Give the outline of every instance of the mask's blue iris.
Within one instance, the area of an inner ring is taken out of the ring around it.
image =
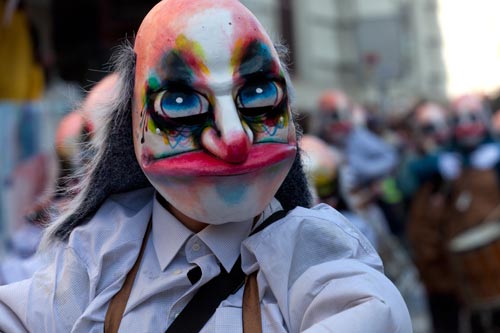
[[[276,82],[269,81],[267,82],[252,83],[246,85],[240,89],[237,100],[239,105],[238,106],[242,108],[249,108],[272,107],[277,105],[281,98],[282,94],[281,88],[277,86]]]
[[[171,118],[187,117],[200,114],[208,111],[208,101],[207,101],[197,93],[191,92],[174,91],[172,92],[167,90],[160,93],[155,100],[155,110],[159,113]]]

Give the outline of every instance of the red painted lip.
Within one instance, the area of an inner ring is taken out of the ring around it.
[[[253,146],[245,162],[240,164],[232,164],[212,156],[204,151],[197,151],[185,153],[171,157],[154,160],[148,163],[143,163],[143,169],[145,173],[155,176],[174,176],[178,177],[189,176],[229,176],[250,173],[292,157],[296,154],[296,147],[292,145],[280,143],[264,143]],[[142,160],[148,160],[147,158]]]
[[[472,136],[476,136],[483,135],[486,131],[485,127],[481,124],[472,124],[474,125],[462,126],[458,126],[455,128],[455,132],[456,136],[460,138]]]
[[[351,129],[351,125],[345,122],[337,122],[339,123],[332,124],[330,127],[330,131],[338,133],[346,133],[350,131]]]

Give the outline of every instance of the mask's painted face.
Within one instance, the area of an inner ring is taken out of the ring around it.
[[[416,126],[417,144],[421,145],[424,151],[429,152],[439,147],[448,144],[451,138],[451,129],[449,125],[449,121],[447,117],[447,113],[445,109],[438,105],[433,103],[425,103],[416,110],[415,125]]]
[[[353,126],[353,106],[347,95],[339,91],[326,91],[321,95],[319,103],[321,127],[322,136],[328,143],[338,145],[343,145]]]
[[[161,2],[146,16],[137,35],[135,49],[137,56],[133,108],[133,124],[135,153],[141,167],[152,184],[167,201],[180,212],[197,221],[212,224],[247,220],[260,214],[275,194],[289,171],[296,153],[296,138],[290,110],[284,74],[277,54],[270,39],[254,16],[236,0],[167,0]]]
[[[458,98],[453,102],[454,120],[454,135],[456,140],[459,145],[465,148],[473,148],[481,143],[485,139],[488,130],[486,124],[486,112],[481,97],[474,95],[467,95]]]

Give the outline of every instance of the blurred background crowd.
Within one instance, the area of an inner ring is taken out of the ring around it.
[[[304,133],[301,143],[304,163],[316,203],[326,203],[341,211],[371,242],[383,259],[387,276],[397,285],[408,305],[416,333],[467,332],[500,332],[500,19],[500,3],[496,0],[241,0],[255,13],[271,34],[289,48],[289,68],[295,88],[294,104]],[[3,151],[0,160],[0,284],[8,283],[27,277],[44,263],[45,258],[35,255],[42,227],[58,214],[75,193],[73,189],[92,154],[90,143],[99,127],[99,104],[110,98],[116,78],[107,66],[114,47],[133,35],[143,17],[157,1],[93,0],[0,0],[0,147]]]

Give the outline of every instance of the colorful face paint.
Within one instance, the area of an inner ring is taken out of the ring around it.
[[[442,146],[447,144],[451,138],[451,131],[447,117],[447,111],[442,107],[434,103],[425,103],[416,109],[415,120],[416,120],[417,142],[426,146],[427,150],[433,150],[439,146]]]
[[[481,97],[476,95],[464,95],[454,100],[453,104],[454,120],[454,132],[455,138],[458,144],[466,148],[473,148],[482,142],[485,138],[487,134],[487,115]]]
[[[344,145],[347,137],[349,134],[353,126],[353,106],[347,95],[340,91],[333,90],[324,92],[320,97],[319,104],[321,119],[321,128],[322,136],[328,143],[336,145]]]
[[[137,158],[146,176],[167,201],[187,216],[201,222],[216,224],[250,219],[259,214],[270,201],[286,176],[296,153],[295,133],[288,101],[286,84],[277,54],[269,38],[253,15],[236,0],[207,1],[171,0],[166,0],[158,4],[146,17],[137,35],[135,48],[137,60],[133,107],[134,141]]]

